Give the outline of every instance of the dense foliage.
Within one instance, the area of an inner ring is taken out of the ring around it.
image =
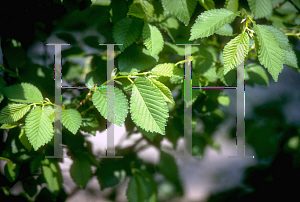
[[[192,86],[236,86],[237,79],[237,65],[245,62],[245,72],[246,85],[269,85],[269,76],[276,82],[283,82],[279,77],[285,65],[299,73],[298,62],[293,45],[299,38],[299,16],[300,2],[296,0],[289,1],[279,0],[250,0],[246,1],[228,0],[220,4],[211,0],[130,0],[54,1],[33,1],[29,4],[11,5],[11,8],[18,7],[14,12],[24,16],[24,19],[17,19],[7,11],[1,12],[1,24],[0,32],[3,61],[1,65],[0,90],[1,111],[0,116],[1,130],[8,133],[7,139],[1,143],[1,160],[7,161],[5,168],[5,176],[1,175],[1,194],[10,198],[10,190],[18,181],[22,182],[24,193],[22,198],[30,201],[41,200],[63,201],[67,196],[62,186],[62,174],[58,163],[63,159],[44,158],[53,154],[54,121],[58,121],[54,111],[55,107],[62,107],[63,142],[73,160],[70,170],[71,177],[80,188],[84,189],[91,177],[97,176],[101,189],[117,186],[126,176],[130,177],[127,192],[128,201],[157,201],[159,183],[154,180],[154,166],[137,157],[137,151],[142,150],[137,145],[143,139],[160,150],[160,160],[157,166],[158,170],[175,189],[170,197],[184,194],[174,157],[161,149],[161,142],[165,136],[172,144],[175,151],[179,138],[183,138],[184,82],[184,46],[175,45],[181,43],[197,43],[201,46],[192,46]],[[219,109],[220,105],[229,106],[230,99],[221,90],[193,89],[190,103],[193,107],[193,155],[202,155],[206,145],[219,149],[218,143],[214,141],[212,135],[216,128],[225,118],[225,114]],[[54,106],[54,81],[53,64],[45,65],[35,64],[27,53],[31,44],[38,42],[56,43],[47,39],[52,33],[72,46],[63,51],[62,81],[72,86],[88,86],[89,89],[75,90],[63,89],[62,106]],[[136,144],[125,149],[116,148],[116,155],[125,159],[97,159],[97,155],[92,153],[91,142],[87,142],[85,132],[93,135],[106,129],[106,119],[121,127],[124,123],[128,133],[127,138],[132,134],[140,132],[144,135]],[[118,43],[124,46],[115,46],[115,117],[111,120],[111,110],[107,108],[107,99],[106,88],[99,88],[107,85],[106,46],[99,46],[98,43]],[[82,48],[87,45],[98,51],[89,54]],[[196,130],[196,125],[200,120],[205,126],[203,131]],[[80,32],[83,37],[79,40],[72,35],[72,31]],[[48,188],[38,189],[45,181]],[[96,31],[97,35],[87,34],[90,30]],[[84,66],[77,62],[78,58],[84,61]],[[257,150],[259,157],[266,155]],[[96,172],[92,172],[91,167],[97,167]],[[30,27],[20,31],[24,25]],[[250,120],[248,124],[255,126]],[[291,126],[290,130],[297,130]]]

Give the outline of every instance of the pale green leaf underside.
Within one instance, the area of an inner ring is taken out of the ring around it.
[[[256,20],[257,19],[267,17],[269,17],[272,13],[272,5],[271,0],[248,0],[249,5],[250,9],[253,13]]]
[[[38,103],[43,100],[43,97],[41,93],[38,88],[31,84],[27,83],[22,83],[20,84],[13,85],[5,88],[3,90],[4,95],[10,100],[15,102],[30,103]]]
[[[12,123],[17,121],[20,119],[30,110],[31,106],[30,106],[26,104],[9,104],[2,109],[0,113],[0,123]]]
[[[70,168],[70,175],[75,183],[81,188],[84,190],[89,180],[92,175],[91,166],[88,158],[86,158],[83,156],[79,155],[73,162],[73,163]]]
[[[199,0],[200,4],[207,10],[214,9],[215,8],[215,4],[213,0]]]
[[[106,89],[100,89],[99,91],[95,91],[92,98],[93,102],[93,103],[102,116],[109,121],[116,124],[116,125],[121,126],[124,122],[128,112],[128,102],[125,95],[124,94],[121,90],[116,87],[115,88],[115,93],[114,110],[114,114],[112,107],[111,109],[110,107],[108,111],[109,115],[107,115],[107,96]],[[109,96],[109,100],[114,100],[114,98]],[[108,88],[112,88],[112,86],[108,86]]]
[[[244,62],[244,59],[248,52],[249,48],[249,37],[247,33],[246,32],[242,34],[240,34],[225,45],[223,53],[224,65],[224,75],[228,74],[226,73],[228,72],[236,67],[240,64]]]
[[[129,46],[135,42],[140,37],[142,33],[143,23],[144,22],[139,19],[135,18],[125,18],[121,20],[114,26],[113,31],[113,37],[115,41],[119,44],[123,44],[123,46],[120,46],[121,51],[123,51]]]
[[[230,24],[227,23],[221,27],[221,28],[214,33],[225,36],[232,36],[233,34],[233,29]]]
[[[25,120],[25,129],[26,137],[27,135],[29,141],[33,147],[35,151],[40,147],[44,145],[49,142],[52,138],[54,134],[52,122],[47,115],[42,109],[42,107],[38,106],[30,112],[27,116]]]
[[[177,18],[187,26],[193,13],[196,7],[197,1],[198,0],[171,0],[173,1],[167,0],[162,0],[162,4],[164,9],[165,10],[169,13]]]
[[[57,196],[59,192],[62,187],[63,181],[60,168],[57,162],[53,162],[53,161],[47,158],[42,161],[42,169],[43,175],[48,185],[48,186],[53,193]]]
[[[169,77],[178,76],[183,77],[184,75],[184,74],[183,70],[178,68],[175,64],[171,63],[163,63],[165,64],[160,64],[156,65],[152,70],[151,69],[152,75],[161,76]]]
[[[158,89],[147,79],[139,77],[135,79],[134,84],[132,88],[132,93],[130,101],[130,108],[132,120],[139,126],[147,131],[153,132],[157,132],[165,136],[165,127],[168,115],[168,108],[164,97]]]
[[[280,47],[278,43],[273,35],[270,31],[263,27],[264,26],[254,24],[254,27],[257,34],[258,38],[259,45],[258,58],[261,64],[264,65],[272,76],[275,82],[277,82],[279,73],[282,71],[285,58],[285,53]]]
[[[238,0],[226,0],[224,8],[226,8],[226,9],[231,11],[235,13],[236,12],[238,11],[238,4],[239,6]]]
[[[284,64],[286,64],[293,67],[298,68],[298,65],[297,58],[292,48],[289,43],[288,36],[285,35],[283,31],[275,27],[267,25],[261,25],[272,33],[279,45],[281,49],[283,49],[285,53],[285,59]]]
[[[156,26],[154,26],[148,23],[146,23],[144,24],[143,33],[143,38],[144,44],[147,48],[150,51],[151,55],[156,55],[160,52],[162,51],[164,44],[163,37],[162,35]]]
[[[233,13],[233,12],[223,8],[219,9],[214,9],[206,11],[199,15],[195,23],[192,27],[191,32],[191,36],[189,40],[192,40],[200,38],[207,37],[213,34],[224,25],[233,21],[234,19],[240,12]]]
[[[73,109],[66,109],[68,110],[62,109],[62,124],[71,132],[75,135],[77,132],[82,122],[82,118],[80,114],[77,110]]]
[[[172,96],[172,94],[169,88],[162,83],[156,80],[151,78],[150,81],[157,87],[164,97],[166,101],[167,101],[175,105],[175,102]]]

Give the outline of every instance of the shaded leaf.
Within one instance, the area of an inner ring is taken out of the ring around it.
[[[239,5],[238,0],[226,0],[225,3],[224,9],[225,7],[226,9],[231,11],[235,13],[236,12],[238,11],[238,7]]]
[[[141,46],[139,46],[135,45],[135,46],[130,47],[119,56],[118,57],[118,66],[121,75],[127,75],[134,72],[139,72],[153,66],[157,63],[158,59],[158,56],[151,56],[149,51]]]
[[[113,31],[113,37],[117,44],[122,44],[124,45],[119,47],[121,51],[123,51],[129,46],[135,42],[141,36],[143,27],[143,21],[137,18],[125,18],[121,20],[114,26]]]
[[[84,156],[85,155],[79,154],[78,154],[74,160],[73,163],[70,168],[70,175],[75,183],[81,188],[84,190],[88,182],[92,175],[91,167],[89,159]]]
[[[200,4],[207,10],[214,9],[215,8],[215,4],[213,0],[199,0]]]
[[[129,201],[130,202],[142,202],[146,201],[151,202],[155,202],[157,197],[157,191],[156,184],[152,177],[148,172],[143,170],[138,170],[140,171],[135,172],[133,176],[132,176],[127,189],[126,194]]]
[[[61,173],[61,170],[58,164],[55,160],[46,158],[42,162],[42,172],[45,179],[48,185],[48,186],[56,196],[58,195],[60,190],[62,187],[63,181]]]
[[[22,84],[17,84],[9,86],[3,89],[3,94],[10,100],[15,102],[30,103],[38,103],[42,101],[43,99],[43,97],[41,93],[38,88],[31,84],[27,83],[20,83]]]

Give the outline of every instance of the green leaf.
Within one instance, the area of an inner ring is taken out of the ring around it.
[[[4,97],[4,96],[1,92],[0,90],[0,103],[3,101]]]
[[[14,123],[10,124],[2,124],[0,128],[1,129],[11,129],[16,127],[20,124],[18,123]]]
[[[149,80],[157,87],[164,97],[166,101],[167,101],[175,105],[175,101],[173,99],[172,94],[169,88],[162,83],[152,78]]]
[[[7,163],[4,168],[5,175],[6,177],[11,183],[15,181],[17,178],[19,174],[19,166],[17,164],[15,165],[11,162],[7,162]]]
[[[128,11],[127,15],[136,16],[134,17],[143,18],[141,19],[145,18],[145,14],[143,10],[141,5],[139,4],[134,4],[134,3],[129,7],[129,11]]]
[[[271,1],[272,5],[273,8],[280,4],[281,3],[282,3],[286,0],[273,0]]]
[[[223,8],[220,9],[214,9],[206,11],[200,14],[196,20],[194,25],[192,26],[191,33],[190,41],[196,39],[200,38],[207,37],[213,34],[219,29],[227,23],[231,23],[240,12],[233,13],[233,12]]]
[[[51,106],[47,105],[49,106],[44,106],[43,110],[47,115],[52,122],[53,122],[57,121],[59,117],[58,118],[58,114],[55,114],[55,109]]]
[[[37,192],[37,185],[38,187],[37,180],[32,176],[30,176],[22,182],[22,186],[24,190],[26,193],[27,194],[31,197],[35,197],[34,196]]]
[[[248,0],[248,3],[251,11],[253,12],[255,19],[263,18],[265,17],[267,18],[271,16],[272,12],[272,5],[271,0]]]
[[[288,36],[285,35],[282,30],[279,29],[273,26],[267,25],[259,25],[262,27],[266,29],[272,33],[275,38],[281,49],[288,50],[290,50],[289,39],[288,41]]]
[[[195,0],[171,0],[173,1],[166,0],[162,0],[162,5],[164,9],[165,10],[169,13],[177,18],[187,26],[189,23],[191,17],[196,7],[197,1]]]
[[[228,107],[230,103],[230,101],[229,97],[225,94],[220,94],[222,95],[219,95],[217,99],[218,101],[221,105],[226,106]]]
[[[135,45],[130,47],[118,57],[118,66],[121,75],[127,75],[134,72],[139,72],[143,70],[147,69],[153,66],[157,63],[158,59],[158,56],[151,56],[149,51],[141,46]]]
[[[82,189],[86,189],[85,188],[88,182],[92,175],[91,167],[89,159],[84,156],[85,155],[79,154],[78,154],[73,162],[73,163],[70,168],[70,175],[75,183]]]
[[[19,136],[20,141],[23,145],[28,151],[31,151],[32,147],[32,146],[29,141],[25,134],[25,129],[24,127],[22,128],[21,129]]]
[[[201,74],[208,79],[210,80],[212,80],[208,78],[211,76],[209,76],[211,72],[209,74],[210,69],[215,66],[215,62],[213,62],[217,60],[217,55],[214,49],[210,47],[204,46],[201,45],[199,48],[199,52],[198,54],[200,55],[199,58],[195,58],[195,60],[193,60],[193,70],[195,73],[199,73]]]
[[[237,13],[238,9],[239,5],[238,0],[226,0],[224,8],[231,11],[235,13],[236,11]]]
[[[140,131],[141,132],[143,136],[147,137],[152,143],[153,141],[157,135],[157,133],[149,132],[146,131],[138,126],[137,127],[138,131]]]
[[[126,97],[122,91],[116,87],[115,86],[115,90],[114,115],[114,120],[112,120],[113,114],[112,108],[108,110],[109,115],[107,115],[107,96],[106,89],[100,89],[99,91],[95,91],[92,97],[92,99],[93,103],[102,116],[109,121],[114,123],[119,126],[122,126],[127,116],[128,110],[128,102]],[[109,100],[114,100],[114,98],[110,96]],[[109,84],[108,88],[113,88]]]
[[[117,44],[123,44],[123,46],[120,46],[120,50],[123,51],[137,40],[138,40],[142,33],[143,25],[143,21],[137,18],[125,18],[121,20],[114,26],[113,31],[113,37]]]
[[[56,196],[58,195],[60,190],[62,187],[63,181],[60,168],[56,160],[45,158],[42,162],[42,169],[43,175],[48,185],[48,186]]]
[[[151,1],[145,0],[134,0],[133,5],[132,3],[129,9],[128,15],[132,15],[141,18],[145,18],[148,22],[151,19],[154,13],[154,8]]]
[[[165,41],[165,46],[164,50],[165,49],[172,54],[176,54],[181,56],[185,56],[185,47],[183,46],[176,45],[169,42]],[[199,50],[197,46],[192,46],[191,49],[191,53],[192,55],[197,52],[199,51],[197,50]]]
[[[297,6],[300,10],[300,0],[292,0],[292,1],[296,7]]]
[[[42,111],[42,107],[38,106],[32,110],[27,116],[25,120],[25,129],[26,137],[27,135],[29,141],[33,147],[35,151],[42,146],[49,142],[52,138],[54,134],[54,132],[52,122],[47,115],[43,109]]]
[[[292,67],[298,68],[298,64],[297,59],[295,52],[291,49],[292,50],[284,50],[285,54],[285,64],[286,64]]]
[[[246,71],[250,79],[254,82],[260,85],[268,86],[269,84],[269,79],[265,71],[261,66],[257,64],[252,63],[247,66]]]
[[[23,83],[14,85],[4,88],[3,91],[4,95],[10,100],[15,102],[30,103],[38,103],[42,101],[43,99],[43,97],[41,93],[38,88],[31,84],[27,83]]]
[[[284,64],[286,64],[292,67],[298,68],[298,64],[296,55],[289,43],[288,36],[285,35],[283,31],[275,27],[267,25],[261,25],[272,33],[279,45],[281,49],[283,49],[285,53],[285,59]]]
[[[68,110],[62,109],[62,124],[71,132],[75,135],[77,132],[82,122],[82,119],[80,114],[77,110],[73,109],[66,109]]]
[[[294,5],[290,2],[286,1],[288,2],[286,2],[280,6],[281,7],[275,10],[282,15],[287,15],[292,13],[296,13],[298,12]]]
[[[215,4],[213,0],[199,0],[200,4],[207,10],[214,9],[215,8]]]
[[[254,22],[254,28],[258,38],[259,46],[258,58],[261,64],[264,65],[272,76],[275,82],[277,82],[279,73],[282,71],[285,57],[285,53],[280,47],[278,43],[272,33],[264,27],[260,25],[256,25]]]
[[[0,123],[13,123],[19,120],[30,110],[31,106],[26,104],[9,104],[1,110],[0,115]]]
[[[46,159],[45,158],[45,154],[41,153],[40,153],[30,162],[29,166],[30,168],[30,172],[33,176],[35,173],[42,164],[42,160]]]
[[[139,170],[133,174],[127,188],[126,194],[129,202],[146,202],[144,201],[151,202],[155,202],[157,197],[157,191],[156,184],[152,176],[148,172],[143,170]]]
[[[98,120],[97,119],[95,115],[96,114],[90,113],[88,112],[87,114],[82,117],[82,124],[80,129],[83,131],[93,133],[91,132],[96,131],[100,129]]]
[[[156,55],[160,52],[161,52],[163,48],[164,42],[163,38],[160,32],[157,27],[147,23],[144,24],[143,33],[143,38],[144,44],[147,48],[150,51],[151,55]]]
[[[249,51],[249,37],[247,33],[246,32],[242,34],[240,34],[229,42],[229,43],[225,45],[223,53],[224,65],[224,75],[228,74],[226,73],[228,72],[236,67],[240,64],[244,62],[244,58],[245,58]]]
[[[104,161],[100,168],[97,169],[96,174],[98,181],[100,185],[101,191],[109,187],[112,187],[118,184],[124,180],[126,176],[125,165],[123,159],[115,159],[107,161],[103,160]]]
[[[163,95],[161,93],[149,80],[141,77],[135,78],[134,84],[132,88],[132,93],[130,101],[130,108],[132,120],[139,126],[147,131],[153,132],[157,132],[165,136],[165,127],[168,115],[168,108]]]
[[[175,160],[173,156],[163,151],[161,151],[160,154],[160,159],[158,165],[159,172],[169,181],[172,182],[175,186],[177,190],[175,191],[181,195],[183,195],[183,189],[181,181],[179,177],[179,174],[178,167]]]
[[[183,77],[184,75],[184,74],[183,70],[178,68],[174,63],[165,63],[163,64],[159,64],[154,67],[151,71],[152,75],[160,76],[171,77],[175,76],[179,77]]]
[[[223,25],[220,29],[216,31],[216,35],[217,34],[225,36],[232,36],[233,34],[233,28],[229,25],[231,24],[226,23],[228,24]]]

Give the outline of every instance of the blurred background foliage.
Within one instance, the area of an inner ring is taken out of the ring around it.
[[[99,46],[98,43],[115,43],[112,34],[114,25],[122,19],[127,17],[129,7],[134,0],[33,0],[31,1],[4,1],[0,7],[0,32],[3,61],[1,68],[0,86],[2,87],[22,82],[28,82],[38,87],[46,98],[54,101],[54,65],[53,54],[47,52],[46,46],[36,54],[32,54],[32,48],[39,43],[54,43],[50,37],[54,35],[62,42],[72,44],[62,51],[63,62],[62,71],[64,85],[80,86],[100,84],[106,82],[106,46]],[[298,183],[300,179],[300,120],[295,124],[288,124],[282,110],[289,100],[283,98],[255,108],[255,116],[246,119],[246,142],[254,148],[259,164],[248,168],[244,175],[244,186],[213,194],[208,201],[246,201],[274,199],[283,195],[287,201],[289,197],[297,197]],[[92,151],[92,142],[88,142],[81,131],[74,135],[63,129],[63,143],[68,149],[68,155],[81,163],[80,167],[97,167],[96,173],[87,174],[86,179],[96,175],[102,190],[119,184],[127,176],[142,180],[158,172],[164,176],[164,180],[156,180],[155,184],[160,195],[167,196],[167,202],[178,196],[184,196],[184,190],[174,157],[161,149],[162,135],[147,132],[136,126],[128,115],[124,124],[128,133],[127,138],[132,134],[141,132],[148,144],[160,149],[160,159],[156,171],[153,165],[144,161],[137,156],[138,141],[134,145],[124,149],[116,148],[118,156],[124,155],[124,159],[102,159],[99,163]],[[45,155],[53,155],[53,141],[36,152],[25,147],[18,137],[22,128],[17,127],[7,130],[1,130],[0,149],[2,160],[9,159],[5,167],[5,173],[0,173],[0,201],[16,200],[21,201],[64,201],[69,197],[61,185],[50,185],[44,174],[43,165],[47,163],[57,167],[57,175],[61,175],[58,163],[63,159],[45,159]],[[227,117],[219,106],[228,106],[230,101],[227,95],[221,90],[193,90],[193,156],[204,156],[206,146],[219,150],[219,143],[215,141],[213,135],[217,127]],[[201,47],[192,47],[192,54],[201,56],[193,61],[193,85],[208,85],[213,86],[236,85],[236,69],[229,72],[226,76],[222,76],[222,51],[225,45],[236,33],[240,33],[241,26],[240,19],[231,23],[233,29],[232,36],[215,35],[199,40]],[[175,44],[189,42],[191,27],[198,15],[206,10],[199,2],[187,27],[174,17],[166,14],[160,1],[152,1],[155,11],[150,22],[159,28],[164,38],[164,48],[157,59],[152,61],[151,67],[158,63],[174,63],[183,60],[184,48]],[[172,144],[175,151],[179,139],[183,137],[183,106],[182,81],[161,79],[172,91],[176,105],[169,105],[170,113],[166,128],[166,137]],[[269,19],[258,19],[256,23],[269,24],[290,32],[299,32],[300,17],[299,12],[299,1],[274,1],[273,14]],[[102,132],[106,129],[106,121],[94,107],[83,115],[83,124],[79,130],[96,135],[95,130]],[[247,86],[268,85],[270,76],[263,73],[257,73],[255,64],[249,64],[257,55],[252,51],[246,59]],[[68,108],[76,108],[85,97],[89,90],[63,90],[63,104]],[[122,54],[117,46],[115,63],[118,69],[123,56],[129,60],[137,50],[142,48],[142,41],[139,40]],[[17,196],[10,193],[11,188],[21,181],[24,192]],[[289,37],[291,43],[299,61],[299,38]],[[159,187],[166,181],[175,188],[169,193],[162,193]],[[139,66],[151,56],[141,55],[137,62],[128,64]],[[239,7],[249,11],[248,1],[239,1]],[[129,88],[130,83],[126,80],[120,80],[125,91]],[[8,101],[1,95],[0,109],[7,105]],[[223,8],[225,1],[215,1],[215,8]],[[235,125],[227,137],[235,138]],[[116,196],[116,191],[108,197],[114,202]],[[140,173],[134,174],[134,169],[146,168]],[[80,108],[80,112],[87,110],[89,106],[85,105]],[[43,186],[46,181],[49,187]],[[300,70],[294,69],[296,74]],[[197,127],[201,123],[202,127]]]

